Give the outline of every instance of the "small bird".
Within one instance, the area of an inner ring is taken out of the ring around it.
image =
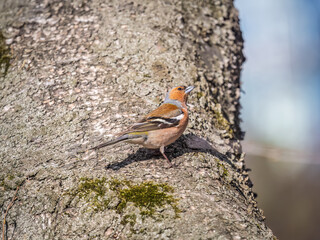
[[[118,134],[120,136],[115,139],[92,148],[90,150],[94,150],[121,142],[127,142],[133,144],[139,144],[148,149],[159,149],[161,153],[171,166],[173,165],[164,153],[164,147],[176,141],[186,129],[188,122],[188,113],[186,105],[189,93],[195,88],[192,86],[187,87],[183,86],[179,86],[170,90],[166,95],[164,102],[156,109],[145,116],[126,130]]]

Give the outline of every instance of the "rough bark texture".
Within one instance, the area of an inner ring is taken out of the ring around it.
[[[244,163],[244,157],[240,142],[242,135],[239,125],[240,70],[244,59],[242,52],[243,45],[237,12],[231,0],[201,1],[147,1],[143,0],[87,1],[27,1],[14,0],[0,2],[0,28],[10,48],[11,62],[8,73],[0,78],[0,122],[1,191],[0,202],[2,220],[17,187],[20,186],[16,200],[6,216],[4,235],[10,239],[270,239],[274,238],[271,230],[265,225],[262,212],[258,209]],[[190,122],[185,135],[166,149],[166,153],[176,166],[168,169],[163,158],[137,146],[120,145],[96,151],[86,151],[86,149],[111,138],[116,133],[159,105],[168,88],[182,84],[197,86],[189,98]]]

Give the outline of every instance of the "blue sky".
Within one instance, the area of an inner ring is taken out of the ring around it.
[[[242,114],[243,122],[242,126],[245,131],[247,140],[270,144],[281,147],[306,151],[319,152],[320,142],[319,132],[320,118],[320,12],[320,1],[308,0],[261,0],[257,1],[247,0],[236,0],[235,4],[239,11],[241,27],[245,41],[245,53],[247,60],[244,66],[241,78],[243,85],[243,90],[247,93],[242,95],[242,103],[243,107]]]

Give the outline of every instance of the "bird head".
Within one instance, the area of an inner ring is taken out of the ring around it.
[[[185,104],[187,101],[188,96],[190,92],[194,89],[194,86],[184,87],[186,86],[179,86],[172,89],[168,92],[166,97],[165,102],[168,101],[172,100],[174,101],[176,100],[180,102]]]

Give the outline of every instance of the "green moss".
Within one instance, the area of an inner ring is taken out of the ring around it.
[[[135,206],[139,208],[141,215],[146,216],[151,216],[155,214],[156,209],[162,207],[167,204],[171,206],[175,212],[177,217],[180,211],[177,206],[178,200],[173,197],[170,193],[173,193],[173,188],[166,184],[158,184],[151,181],[144,182],[139,184],[135,184],[131,182],[127,181],[121,181],[113,179],[110,182],[112,190],[116,192],[120,202],[117,208],[117,212],[122,212],[129,202],[132,202]]]
[[[7,176],[8,180],[13,180],[14,178],[14,176],[10,174]]]
[[[144,74],[143,77],[146,78],[150,78],[153,77],[149,74]]]
[[[262,230],[261,226],[258,224],[256,224],[259,230]]]
[[[224,164],[219,161],[221,160],[216,159],[217,164],[220,176],[224,179],[229,176],[229,172],[228,171],[224,165]]]
[[[178,207],[178,199],[174,198],[172,194],[174,191],[172,187],[164,183],[157,183],[150,181],[140,183],[136,183],[126,180],[119,180],[115,179],[109,180],[105,178],[97,179],[85,178],[81,178],[78,187],[65,193],[74,197],[78,197],[86,202],[93,211],[103,211],[107,209],[115,210],[121,217],[121,223],[124,225],[130,224],[130,228],[132,232],[135,232],[133,227],[136,222],[136,214],[125,213],[127,207],[129,203],[140,210],[139,211],[143,221],[148,217],[158,218],[162,216],[155,211],[162,208],[166,205],[170,205],[174,212],[176,217],[179,217],[180,210]],[[118,202],[115,206],[114,202]]]
[[[10,64],[10,59],[11,59],[10,55],[10,51],[8,47],[5,42],[5,39],[2,33],[0,31],[0,77],[3,76],[5,77],[8,71]]]
[[[228,170],[225,168],[223,164],[220,164],[219,167],[222,168],[222,177],[224,178],[228,176],[229,174]]]
[[[68,193],[69,194],[75,196],[73,197],[77,196],[81,199],[84,199],[90,206],[94,211],[103,211],[108,208],[109,202],[110,204],[110,199],[106,197],[107,188],[106,184],[107,182],[105,178],[99,179],[80,178],[80,182],[78,188]]]
[[[231,125],[228,120],[224,117],[221,109],[221,105],[217,103],[214,109],[214,120],[215,126],[216,128],[221,130],[225,130],[227,132],[222,136],[224,137],[233,138],[233,131],[231,127]]]
[[[132,228],[136,222],[136,218],[137,218],[136,214],[127,214],[129,215],[124,215],[124,216],[121,221],[121,224],[125,225],[129,223]]]
[[[136,214],[127,214],[123,216],[121,222],[119,222],[123,225],[125,225],[129,224],[131,232],[134,233],[136,233],[136,229],[135,231],[134,226],[136,224],[136,220],[137,218]]]

